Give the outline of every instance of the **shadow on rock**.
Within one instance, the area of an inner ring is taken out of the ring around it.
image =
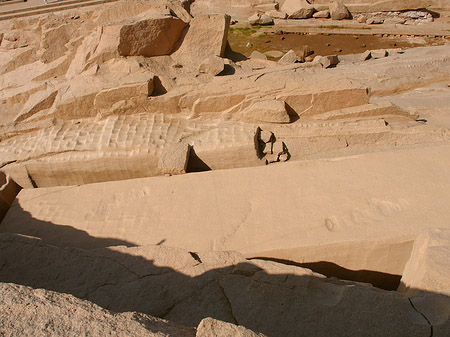
[[[162,246],[148,246],[128,248],[124,246],[86,250],[75,248],[61,248],[44,244],[40,239],[11,234],[0,234],[0,282],[8,282],[70,294],[92,302],[115,312],[136,311],[167,319],[184,326],[196,326],[206,316],[237,324],[269,336],[296,336],[301,335],[330,336],[368,335],[373,336],[429,336],[432,330],[435,336],[449,331],[450,299],[444,295],[425,292],[408,299],[395,292],[376,289],[367,285],[327,278],[308,269],[262,260],[247,261],[238,252],[191,252],[181,249]]]

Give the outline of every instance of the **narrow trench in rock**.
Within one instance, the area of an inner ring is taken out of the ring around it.
[[[327,277],[335,277],[339,279],[360,282],[369,283],[378,288],[390,291],[396,291],[400,283],[401,275],[392,274],[369,270],[350,270],[331,262],[325,261],[303,263],[299,263],[287,260],[263,257],[255,257],[248,260],[260,259],[259,260],[271,261],[284,264],[310,269],[313,271],[326,276]]]

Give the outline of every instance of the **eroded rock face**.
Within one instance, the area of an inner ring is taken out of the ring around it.
[[[63,336],[85,336],[89,335],[104,336],[108,335],[121,336],[152,336],[156,337],[173,336],[194,337],[195,333],[194,328],[183,327],[172,324],[165,320],[134,312],[113,313],[98,306],[88,301],[78,299],[73,296],[43,289],[35,289],[25,286],[8,283],[0,283],[0,333],[10,336],[30,335]]]
[[[255,259],[248,262],[237,252],[189,252],[181,249],[157,246],[127,248],[123,246],[97,250],[62,249],[46,245],[33,238],[2,234],[0,238],[3,265],[0,275],[1,282],[14,282],[71,294],[79,298],[88,300],[106,309],[118,312],[137,311],[189,327],[200,325],[197,332],[204,333],[213,329],[252,336],[256,335],[243,328],[254,330],[268,336],[294,336],[300,331],[308,335],[327,336],[332,331],[334,336],[346,336],[363,331],[369,335],[381,336],[388,334],[415,336],[423,336],[430,332],[430,327],[423,317],[418,315],[408,300],[393,292],[380,291],[367,285],[326,278],[308,269]],[[61,301],[62,311],[70,309],[65,304],[67,299],[72,303],[82,303],[91,312],[79,311],[75,315],[95,317],[94,322],[86,323],[86,327],[97,324],[100,319],[119,329],[130,329],[134,322],[125,323],[121,317],[129,317],[135,314],[112,315],[97,307],[67,295],[56,295],[42,290],[36,292]],[[7,285],[5,289],[12,289],[14,296],[10,296],[10,307],[21,306],[24,301],[17,294],[25,288]],[[434,329],[444,331],[449,325],[444,306],[439,312],[442,317],[440,322],[435,321]],[[40,312],[29,320],[34,322],[42,317],[51,317],[52,312],[28,309],[30,314]],[[201,321],[208,317],[235,324],[239,327],[207,320]],[[79,324],[74,314],[63,326]],[[442,295],[437,297],[441,304],[447,304],[449,299]],[[10,322],[5,310],[1,310],[4,321]],[[27,316],[23,316],[23,326],[29,326]],[[143,321],[153,321],[146,316],[141,314]],[[168,325],[164,321],[162,331]],[[151,328],[153,323],[143,324]],[[116,324],[112,319],[117,317]]]
[[[148,57],[155,56],[168,55],[172,52],[182,33],[186,26],[184,22],[177,17],[165,17],[144,19],[134,23],[125,25],[120,28],[120,36],[118,48],[119,54],[123,56],[144,56]]]

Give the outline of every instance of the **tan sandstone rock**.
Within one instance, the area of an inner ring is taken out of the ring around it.
[[[143,19],[131,24],[123,25],[120,29],[120,35],[118,47],[118,51],[120,55],[125,56],[140,55],[149,57],[152,56],[167,55],[172,52],[186,25],[183,21],[177,18],[168,16],[166,17]]]
[[[351,15],[347,8],[343,3],[336,0],[329,4],[330,15],[332,20],[340,20],[347,19],[351,18]]]
[[[308,18],[312,16],[314,12],[314,7],[306,0],[286,0],[282,6],[280,10],[288,14],[288,19],[304,19]]]
[[[233,324],[225,322],[220,321],[212,318],[204,318],[200,323],[197,328],[196,337],[215,337],[219,336],[248,337],[264,337],[265,335],[261,333],[256,333],[242,326],[237,326]]]
[[[169,175],[177,174],[181,174],[186,173],[190,151],[190,145],[179,141],[179,143],[175,143],[169,144],[165,147],[163,152],[159,158],[158,167],[162,174],[171,174]]]
[[[398,291],[404,293],[408,296],[412,296],[417,294],[421,291],[427,291],[450,295],[450,229],[431,229],[417,237],[414,243],[410,259],[408,261],[403,272],[402,277]]]
[[[216,56],[223,57],[225,50],[229,26],[231,18],[229,15],[218,15],[212,14],[210,15],[199,15],[192,19],[188,30],[179,49],[173,53],[172,58],[181,64],[186,63],[193,62],[198,64],[198,60],[203,60],[209,57]]]
[[[17,185],[10,177],[5,175],[4,173],[0,171],[0,224],[20,190],[20,186]]]
[[[224,70],[224,65],[225,67],[224,61],[221,57],[217,56],[211,56],[204,60],[203,60],[199,66],[199,72],[201,73],[208,74],[214,76],[218,75],[219,74]]]
[[[108,335],[121,336],[152,336],[156,337],[171,336],[195,336],[194,329],[175,325],[165,320],[134,312],[113,313],[98,306],[88,301],[78,299],[73,296],[43,289],[34,289],[25,286],[8,283],[0,283],[0,331],[4,334],[10,336],[36,335],[57,336],[75,336],[89,335],[104,336]]]
[[[272,123],[290,123],[290,117],[287,111],[285,102],[276,100],[258,100],[252,103],[249,107],[244,109],[241,113],[244,118],[248,120],[263,122]]]
[[[277,62],[280,64],[290,64],[294,63],[298,61],[298,57],[294,51],[293,50],[289,50],[286,54],[284,54],[282,58]]]

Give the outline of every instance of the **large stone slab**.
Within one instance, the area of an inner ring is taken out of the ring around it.
[[[351,270],[364,269],[400,275],[409,257],[413,240],[424,230],[445,224],[447,205],[449,201],[450,177],[444,174],[448,166],[450,147],[446,145],[359,155],[343,158],[293,162],[254,168],[216,171],[169,177],[139,179],[69,187],[21,190],[0,227],[0,232],[15,232],[42,237],[48,243],[65,246],[96,247],[85,235],[97,238],[109,238],[139,245],[162,243],[190,250],[238,250],[248,257],[268,257],[300,262],[328,261]]]

